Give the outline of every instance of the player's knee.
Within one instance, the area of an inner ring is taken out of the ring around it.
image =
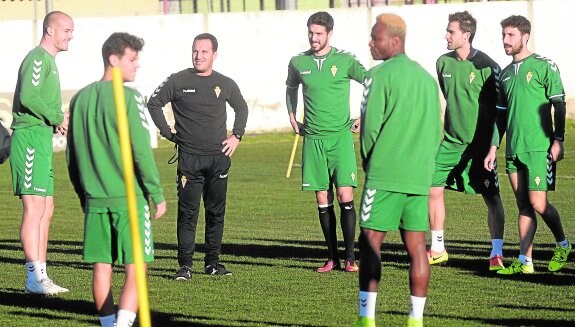
[[[531,204],[534,210],[541,215],[544,215],[548,207],[548,202],[546,201],[533,201]]]
[[[353,201],[353,188],[351,187],[342,187],[337,189],[337,198],[339,203],[343,203]]]

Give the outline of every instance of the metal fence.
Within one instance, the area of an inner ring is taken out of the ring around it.
[[[510,1],[508,0],[159,0],[161,11],[165,14],[194,13],[229,12],[263,11],[276,10],[306,10],[336,8],[371,7],[374,6],[399,5],[422,4],[449,3],[478,2],[497,1]]]

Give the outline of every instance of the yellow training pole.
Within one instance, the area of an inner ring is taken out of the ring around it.
[[[122,74],[118,67],[113,67],[112,71],[113,79],[114,98],[115,100],[122,159],[126,193],[132,240],[133,253],[136,275],[137,288],[139,307],[139,321],[141,327],[147,327],[151,326],[146,278],[144,269],[143,254],[141,244],[140,229],[138,223],[138,217],[137,206],[134,182],[134,171],[131,145],[128,127],[126,103],[125,98]]]
[[[300,134],[296,134],[292,148],[291,155],[289,160],[288,167],[286,175],[286,178],[289,178],[291,175],[291,171],[296,152],[297,146],[299,139]]]
[[[291,171],[293,164],[298,143],[300,134],[296,134],[296,135],[292,148],[291,155],[289,160],[288,167],[286,175],[286,178],[289,178],[291,175]],[[303,117],[303,109],[301,112],[299,121],[301,121]]]

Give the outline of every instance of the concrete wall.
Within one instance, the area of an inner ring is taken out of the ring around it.
[[[62,87],[66,91],[64,103],[69,102],[69,95],[85,85],[100,78],[103,70],[100,52],[102,42],[114,31],[126,31],[144,38],[147,43],[141,55],[141,68],[133,86],[145,95],[149,95],[157,85],[172,73],[191,66],[191,49],[193,37],[202,32],[210,32],[218,37],[220,44],[215,69],[235,79],[250,107],[248,131],[257,132],[289,128],[285,104],[285,81],[289,59],[294,55],[308,48],[306,21],[312,11],[278,11],[268,12],[237,13],[100,18],[79,17],[75,19],[75,33],[68,52],[60,53],[57,57]],[[533,30],[529,45],[531,50],[555,60],[561,70],[568,98],[575,96],[575,43],[565,41],[564,35],[572,35],[575,28],[570,22],[571,0],[536,0],[526,1],[397,6],[330,10],[336,21],[331,45],[354,52],[361,62],[368,68],[378,64],[371,59],[368,47],[371,27],[376,16],[383,12],[393,12],[402,16],[408,24],[407,54],[419,62],[434,76],[436,58],[447,51],[444,37],[448,14],[457,11],[468,10],[478,19],[478,29],[473,45],[488,54],[504,68],[511,60],[502,49],[500,21],[511,14],[521,14],[531,19]],[[0,34],[10,49],[3,51],[0,63],[0,111],[10,109],[18,67],[22,59],[39,38],[39,31],[30,20],[0,21]],[[354,116],[359,115],[361,87],[355,84],[352,88],[351,106]],[[570,100],[569,109],[573,111]],[[229,122],[234,118],[232,113]]]

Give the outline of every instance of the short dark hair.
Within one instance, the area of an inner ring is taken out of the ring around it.
[[[311,25],[320,25],[325,27],[327,32],[329,32],[333,30],[334,24],[334,19],[329,13],[322,11],[313,14],[308,18],[307,25],[308,29]]]
[[[105,68],[110,64],[109,59],[111,55],[123,56],[126,48],[132,49],[138,52],[141,51],[144,45],[144,40],[140,38],[130,34],[123,32],[116,32],[111,35],[104,43],[102,47],[102,56]]]
[[[472,43],[477,27],[477,23],[475,18],[467,11],[457,12],[449,15],[448,19],[449,23],[454,22],[458,22],[460,29],[464,32],[469,32],[470,34],[469,42]]]
[[[508,27],[512,27],[516,28],[520,31],[522,35],[526,34],[530,34],[531,30],[531,25],[529,20],[523,16],[519,15],[513,15],[506,18],[501,21],[501,26],[503,29]]]
[[[212,50],[215,52],[217,52],[218,48],[218,42],[215,36],[209,33],[203,33],[196,36],[193,41],[194,43],[198,40],[210,40],[212,45]]]

